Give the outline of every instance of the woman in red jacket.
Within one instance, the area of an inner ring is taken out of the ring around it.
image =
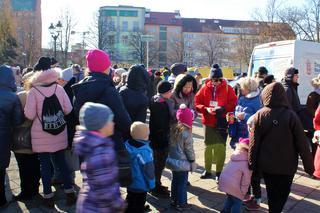
[[[222,71],[216,63],[210,71],[210,79],[206,81],[204,86],[197,93],[195,98],[196,110],[202,114],[202,122],[204,126],[205,134],[205,139],[204,139],[206,147],[205,152],[205,171],[201,178],[204,179],[211,177],[211,167],[213,162],[216,162],[216,179],[217,182],[221,172],[224,164],[226,151],[226,141],[227,137],[226,122],[226,113],[234,111],[237,103],[237,98],[234,91],[231,86],[228,85],[226,81],[223,77]]]
[[[320,178],[320,144],[320,140],[319,136],[320,136],[319,132],[320,128],[320,105],[319,105],[315,113],[315,117],[313,121],[314,127],[316,131],[315,134],[316,138],[318,132],[318,137],[316,141],[317,144],[318,142],[318,145],[316,153],[314,160],[315,171],[313,175],[317,178]]]

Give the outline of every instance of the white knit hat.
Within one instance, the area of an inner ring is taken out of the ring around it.
[[[68,69],[60,70],[62,69],[58,70],[60,74],[60,78],[66,81],[70,81],[73,76],[73,72],[72,68],[66,68]]]

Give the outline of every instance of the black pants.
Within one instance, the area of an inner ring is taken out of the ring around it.
[[[17,161],[19,170],[21,193],[26,196],[31,196],[35,195],[39,193],[39,188],[40,182],[39,184],[40,178],[40,165],[37,154],[25,154],[15,153],[15,157]]]
[[[252,174],[251,181],[251,183],[248,190],[248,193],[254,196],[254,198],[259,199],[261,199],[261,188],[260,184],[261,180],[261,176],[262,176],[260,172],[254,170]]]
[[[286,202],[291,190],[291,187],[294,175],[279,175],[263,173],[263,175],[266,186],[268,200],[269,212],[272,213],[281,213],[282,210]]]
[[[161,179],[162,173],[165,167],[166,162],[168,155],[168,148],[163,148],[165,149],[155,149],[153,150],[154,156],[155,174],[155,180],[156,186],[161,186]]]
[[[0,206],[4,205],[7,202],[5,194],[5,180],[6,170],[0,169]]]
[[[126,211],[124,212],[129,213],[143,213],[144,211],[144,207],[146,200],[147,192],[143,192],[139,193],[138,192],[134,192],[127,190],[127,195],[126,200],[128,205]]]

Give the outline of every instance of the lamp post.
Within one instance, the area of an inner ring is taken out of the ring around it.
[[[85,49],[86,45],[85,40],[87,34],[91,34],[90,33],[89,31],[85,31],[81,32],[71,31],[72,36],[73,35],[77,33],[80,34],[82,34],[82,54],[84,57],[85,53]],[[81,58],[83,58],[82,56]]]
[[[147,44],[147,49],[146,51],[147,53],[146,58],[147,56],[146,63],[146,67],[148,70],[149,64],[149,42],[154,40],[154,36],[153,35],[149,35],[145,34],[147,35],[141,35],[141,40],[142,42],[146,42]]]
[[[62,31],[62,24],[59,20],[55,26],[52,22],[49,27],[50,28],[48,28],[52,38],[53,38],[54,42],[54,58],[56,58],[57,50],[56,52],[57,40]]]

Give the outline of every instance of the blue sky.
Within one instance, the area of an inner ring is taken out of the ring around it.
[[[77,21],[76,31],[87,31],[88,27],[92,22],[95,12],[102,6],[108,6],[127,5],[143,7],[150,9],[153,11],[161,11],[172,12],[179,9],[182,17],[208,18],[225,19],[248,20],[252,20],[252,13],[257,9],[264,9],[267,0],[42,0],[42,21],[43,35],[42,46],[47,47],[50,40],[50,35],[48,31],[48,28],[51,22],[57,23],[59,12],[63,8],[70,8],[74,15]],[[290,2],[290,3],[295,4],[302,1],[300,0],[287,0],[286,3]],[[75,42],[78,38],[74,38]]]

